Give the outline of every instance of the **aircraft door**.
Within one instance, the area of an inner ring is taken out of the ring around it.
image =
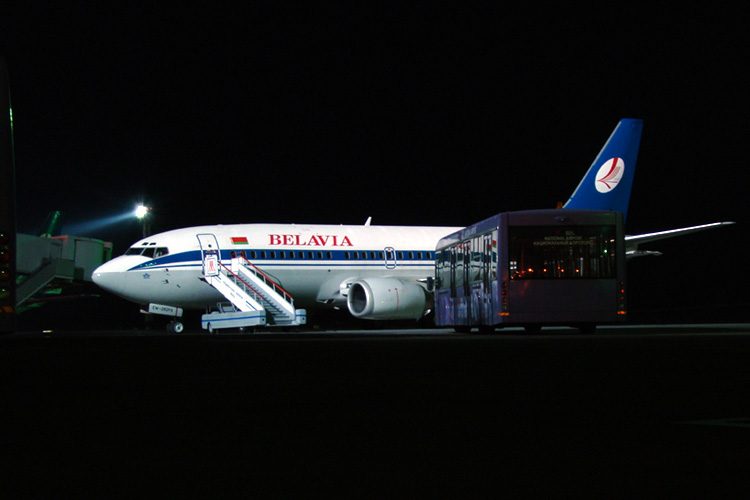
[[[203,274],[206,276],[215,276],[219,274],[220,254],[220,248],[216,236],[213,234],[198,234],[197,237],[201,251],[201,258],[203,269]]]
[[[397,266],[396,255],[395,248],[391,247],[384,248],[385,264],[386,269],[395,269]]]

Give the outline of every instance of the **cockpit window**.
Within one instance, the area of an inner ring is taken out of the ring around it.
[[[141,255],[145,257],[152,258],[156,258],[164,256],[169,254],[168,248],[164,247],[130,247],[125,253],[125,255]]]

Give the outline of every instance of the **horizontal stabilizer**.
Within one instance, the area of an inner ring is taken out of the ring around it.
[[[663,255],[662,252],[656,251],[636,250],[626,252],[626,258],[629,259],[637,257],[648,256],[659,256]]]
[[[638,245],[649,242],[673,237],[714,228],[735,224],[735,222],[719,222],[657,232],[637,235],[629,235],[625,237],[626,251],[629,257],[635,257],[643,255],[653,255],[653,252],[646,252],[638,251]]]

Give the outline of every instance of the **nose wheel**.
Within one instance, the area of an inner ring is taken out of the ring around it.
[[[167,326],[167,332],[171,333],[175,333],[178,334],[183,332],[184,330],[184,326],[182,322],[176,321],[171,321]]]

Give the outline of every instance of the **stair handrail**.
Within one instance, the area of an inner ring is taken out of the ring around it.
[[[241,256],[240,257],[251,269],[259,278],[263,279],[264,283],[268,286],[272,288],[275,292],[281,295],[289,304],[293,305],[294,303],[293,297],[282,287],[268,276],[260,269],[245,258],[245,257]]]
[[[254,300],[259,302],[263,300],[263,295],[252,287],[252,286],[245,281],[224,264],[219,262],[220,266],[224,268],[229,276],[230,274],[239,281],[248,289],[252,292]]]

